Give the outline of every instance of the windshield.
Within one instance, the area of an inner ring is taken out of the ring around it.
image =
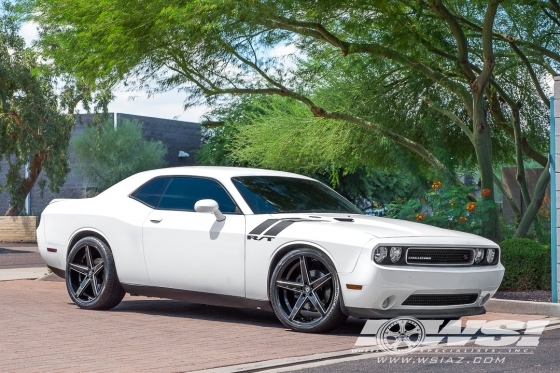
[[[311,180],[297,178],[270,176],[247,176],[231,178],[234,184],[249,206],[255,214],[294,213],[340,213],[363,214],[358,208],[331,189],[319,182]]]

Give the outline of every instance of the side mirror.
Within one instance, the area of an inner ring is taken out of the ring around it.
[[[199,213],[213,213],[215,216],[217,221],[221,222],[225,220],[226,216],[219,211],[219,205],[215,200],[209,199],[206,199],[197,201],[194,207],[195,211]]]

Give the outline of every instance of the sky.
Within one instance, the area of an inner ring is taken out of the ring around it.
[[[196,122],[200,122],[202,116],[209,108],[205,106],[198,106],[183,110],[183,102],[185,98],[185,94],[172,91],[155,95],[149,98],[145,92],[130,92],[123,90],[117,90],[113,92],[115,99],[108,105],[109,112],[114,112],[169,119],[176,119],[181,121]],[[26,40],[27,45],[38,38],[37,27],[31,21],[23,24],[19,34]]]

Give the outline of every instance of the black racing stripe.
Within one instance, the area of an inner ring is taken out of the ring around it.
[[[285,229],[286,228],[294,223],[294,221],[284,220],[277,224],[267,231],[264,235],[267,236],[275,236]]]
[[[249,234],[252,235],[258,235],[265,231],[267,229],[278,221],[278,219],[268,219],[253,229]]]

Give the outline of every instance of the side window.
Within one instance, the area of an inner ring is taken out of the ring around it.
[[[213,199],[218,203],[220,210],[224,213],[233,213],[237,212],[237,207],[223,187],[217,182],[209,179],[189,177],[174,177],[167,187],[158,205],[158,209],[167,209],[189,211],[194,211],[194,206],[196,202],[202,199]]]
[[[147,183],[134,193],[132,197],[154,208],[157,207],[164,192],[171,179],[170,177],[161,177],[153,179]]]

